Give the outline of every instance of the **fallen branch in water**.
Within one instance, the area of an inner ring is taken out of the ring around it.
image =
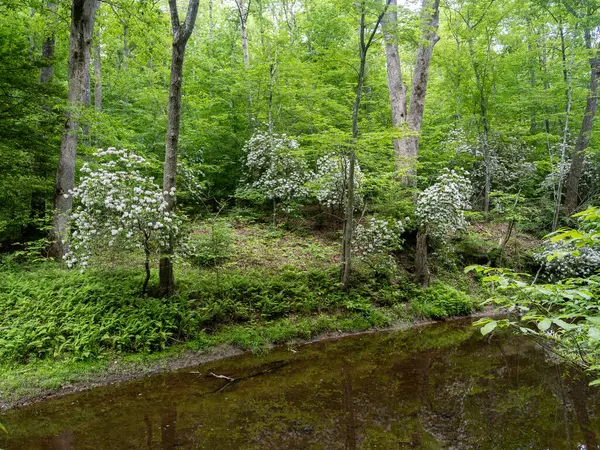
[[[235,378],[233,378],[223,375],[219,375],[215,374],[212,372],[211,371],[209,375],[210,375],[217,378],[224,379],[225,379],[231,382],[235,381]]]

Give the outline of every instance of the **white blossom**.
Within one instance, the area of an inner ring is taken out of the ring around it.
[[[140,170],[148,164],[144,158],[126,150],[117,150],[112,147],[105,150],[99,149],[94,155],[99,162],[92,165],[85,163],[81,170],[82,175],[79,185],[70,192],[77,204],[76,211],[72,216],[72,232],[69,240],[71,249],[65,256],[68,267],[80,266],[81,270],[87,267],[92,254],[101,250],[106,245],[112,246],[118,244],[119,248],[126,250],[140,247],[145,248],[163,248],[167,246],[171,238],[178,235],[180,219],[173,213],[166,212],[166,200],[161,188],[153,182],[153,178],[144,176]],[[174,195],[175,190],[171,189],[168,195]]]

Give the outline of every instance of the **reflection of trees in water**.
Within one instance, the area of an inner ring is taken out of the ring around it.
[[[587,449],[597,446],[596,430],[600,424],[598,413],[600,391],[575,380],[561,378],[562,373],[520,337],[495,337],[487,344],[472,338],[473,328],[438,326],[420,332],[374,335],[298,348],[297,354],[281,349],[263,357],[255,356],[219,362],[194,370],[154,378],[83,395],[85,400],[71,406],[72,398],[37,407],[38,416],[52,416],[45,439],[54,448],[82,447],[87,448],[255,448],[268,449],[324,447],[330,449],[377,448],[572,448],[585,443]],[[18,430],[30,429],[40,437],[40,423],[32,418]],[[207,376],[211,371],[240,380],[223,388],[225,380]],[[9,448],[38,448],[29,441],[23,440]],[[63,443],[58,443],[57,435],[63,436]],[[74,430],[71,438],[65,430]]]
[[[177,447],[177,411],[176,404],[172,401],[164,404],[161,408],[160,414],[161,432],[161,441],[163,450],[170,450]]]
[[[598,440],[597,428],[600,424],[600,419],[597,415],[596,409],[600,403],[600,390],[589,385],[589,380],[578,369],[565,365],[561,367],[558,363],[559,359],[548,346],[543,346],[545,359],[552,370],[545,371],[545,383],[551,390],[561,407],[561,411],[568,448],[582,448],[580,444],[584,444],[586,449],[596,449],[600,448]],[[583,442],[573,445],[573,426],[577,426],[580,430]]]

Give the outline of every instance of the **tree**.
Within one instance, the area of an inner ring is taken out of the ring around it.
[[[144,254],[145,279],[141,293],[146,294],[151,273],[150,268],[150,258],[153,253],[169,246],[180,233],[180,221],[174,213],[167,211],[167,204],[161,188],[154,182],[154,178],[144,175],[142,171],[149,165],[145,159],[131,152],[109,148],[93,153],[99,163],[91,166],[86,162],[81,170],[82,175],[79,185],[69,193],[78,203],[75,211],[72,215],[74,230],[69,238],[70,250],[65,256],[68,267],[77,267],[84,271],[89,265],[91,257],[111,247],[116,247],[133,252],[140,248]],[[168,196],[175,195],[173,190]]]
[[[73,0],[71,11],[71,25],[69,55],[69,86],[68,101],[69,105],[60,149],[57,173],[53,197],[52,242],[49,254],[56,258],[62,258],[67,251],[63,240],[66,236],[69,220],[69,213],[72,207],[72,198],[67,194],[74,187],[75,169],[79,125],[78,112],[86,100],[86,82],[89,82],[90,58],[90,47],[92,39],[97,0]]]
[[[471,184],[468,179],[454,171],[446,169],[437,179],[436,183],[419,194],[417,201],[417,208],[416,212],[418,229],[415,262],[415,279],[422,286],[427,287],[429,280],[428,257],[427,238],[433,237],[443,241],[448,235],[466,227],[466,222],[463,211],[470,209]]]
[[[247,71],[250,67],[249,52],[248,48],[247,29],[247,22],[250,9],[250,3],[246,8],[244,0],[235,0],[236,6],[237,8],[240,25],[241,38],[243,54],[244,63],[244,67]]]
[[[386,23],[383,27],[385,42],[389,92],[392,111],[392,122],[395,127],[404,127],[407,135],[394,140],[398,172],[403,176],[403,183],[410,185],[416,184],[415,172],[418,153],[419,138],[423,117],[430,65],[434,47],[439,40],[437,32],[439,23],[439,0],[423,0],[420,16],[420,39],[417,51],[413,78],[412,83],[409,109],[407,114],[406,87],[402,82],[402,77],[396,32],[397,24],[397,14],[393,6],[387,14]],[[392,0],[391,5],[396,6],[396,1]]]
[[[360,60],[352,119],[352,143],[350,148],[349,163],[349,170],[347,184],[347,196],[343,235],[341,260],[342,264],[341,269],[341,280],[342,288],[346,289],[349,285],[351,269],[351,257],[352,239],[354,224],[354,197],[355,177],[356,155],[355,148],[359,134],[358,121],[363,88],[365,78],[366,62],[367,53],[373,41],[373,39],[384,16],[391,0],[387,0],[383,11],[379,14],[374,26],[367,38],[366,26],[366,18],[367,6],[365,0],[358,4],[360,14],[359,35],[359,60]]]
[[[570,168],[568,174],[564,204],[565,212],[570,215],[576,210],[579,204],[579,186],[583,171],[585,152],[589,145],[595,116],[598,108],[598,86],[600,75],[600,40],[596,45],[596,54],[590,60],[590,80],[588,93],[585,110],[580,131],[573,151]],[[590,30],[585,30],[585,42],[588,49],[592,48],[591,42],[592,40]]]
[[[175,211],[176,203],[176,196],[171,194],[176,188],[177,161],[180,126],[183,68],[186,45],[190,37],[194,27],[198,10],[199,0],[190,0],[184,23],[180,23],[176,0],[169,0],[169,5],[173,37],[168,108],[168,114],[163,181],[163,189],[167,206],[166,211],[171,212]],[[160,289],[165,295],[170,296],[174,292],[175,286],[172,257],[173,249],[171,244],[161,258],[159,271]]]

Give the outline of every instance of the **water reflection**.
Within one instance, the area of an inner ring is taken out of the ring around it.
[[[0,437],[0,449],[83,449],[92,448],[205,449],[244,448],[411,449],[468,448],[499,449],[597,449],[600,424],[600,390],[591,387],[581,374],[557,366],[549,355],[524,338],[508,334],[484,340],[467,322],[431,326],[402,333],[380,333],[297,347],[295,353],[281,348],[264,356],[242,356],[181,371],[99,389],[7,413],[0,420],[11,431],[8,440]]]

